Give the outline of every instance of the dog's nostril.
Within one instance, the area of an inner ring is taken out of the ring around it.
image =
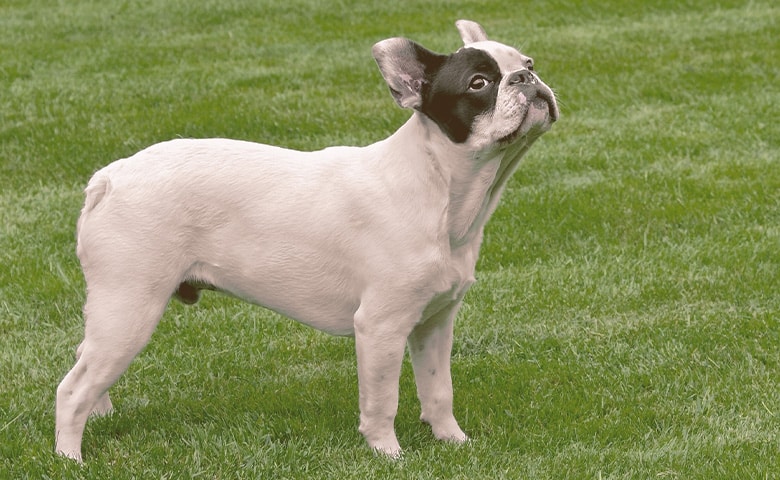
[[[535,83],[535,78],[533,74],[528,69],[524,69],[512,73],[509,79],[509,85],[527,84],[531,84]]]

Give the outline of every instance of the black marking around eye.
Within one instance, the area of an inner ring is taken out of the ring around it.
[[[489,54],[481,50],[470,48],[464,48],[446,58],[438,70],[432,74],[423,97],[423,103],[420,110],[435,122],[454,143],[464,143],[471,133],[476,118],[495,109],[498,88],[501,78],[499,66]],[[479,90],[469,90],[470,81],[476,73],[484,76],[490,83]]]

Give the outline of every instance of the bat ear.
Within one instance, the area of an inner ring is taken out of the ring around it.
[[[475,22],[468,20],[461,19],[461,20],[456,21],[456,27],[458,30],[465,45],[488,40],[487,34],[486,33],[482,26]]]
[[[424,92],[432,77],[439,68],[446,57],[432,52],[412,41],[404,38],[391,38],[378,42],[373,46],[372,53],[385,80],[396,102],[403,108],[419,109],[422,105]]]

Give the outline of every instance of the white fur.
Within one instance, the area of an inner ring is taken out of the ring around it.
[[[88,415],[112,410],[107,391],[149,339],[170,298],[183,280],[206,284],[274,310],[325,332],[356,337],[360,406],[360,429],[371,447],[394,457],[401,452],[393,427],[398,397],[398,382],[405,343],[409,344],[424,419],[438,438],[463,443],[467,438],[453,416],[450,359],[454,316],[472,282],[484,226],[496,206],[505,181],[535,137],[523,137],[511,146],[454,144],[426,117],[417,112],[391,137],[367,147],[335,147],[316,152],[300,152],[254,143],[224,139],[178,140],[158,144],[99,170],[90,181],[78,227],[78,252],[87,284],[85,339],[78,349],[77,362],[57,390],[56,451],[80,461],[83,429]],[[502,135],[507,116],[480,124],[479,138],[496,140]],[[550,126],[545,117],[530,126]],[[513,118],[515,129],[524,119]]]

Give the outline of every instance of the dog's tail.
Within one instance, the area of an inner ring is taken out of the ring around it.
[[[108,175],[98,171],[91,179],[85,190],[86,199],[84,207],[82,211],[82,215],[92,211],[111,190],[111,183]]]
[[[85,190],[85,202],[78,221],[76,234],[77,238],[77,254],[81,259],[83,245],[81,235],[84,223],[90,215],[98,206],[105,197],[110,193],[112,186],[108,175],[102,172],[98,172],[92,177]]]

